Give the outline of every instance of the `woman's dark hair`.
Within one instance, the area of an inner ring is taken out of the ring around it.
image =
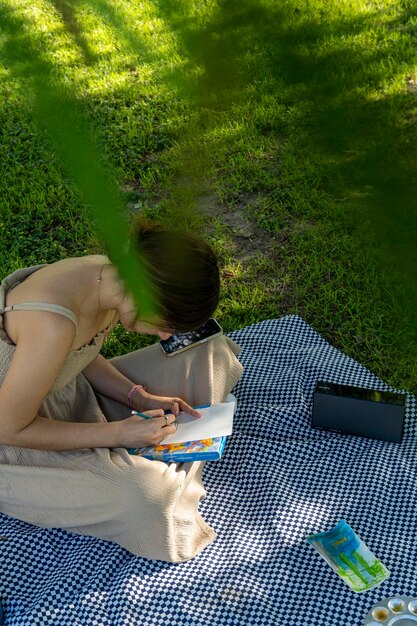
[[[133,237],[139,254],[146,268],[158,302],[161,316],[169,328],[179,332],[186,332],[198,328],[210,318],[218,304],[220,292],[220,280],[217,256],[211,247],[199,237],[180,231],[140,221],[134,226]]]

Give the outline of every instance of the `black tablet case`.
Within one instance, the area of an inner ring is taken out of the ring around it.
[[[388,392],[349,386],[320,381],[316,385],[313,396],[312,427],[335,431],[341,433],[350,434],[392,442],[401,443],[404,425],[406,395]]]

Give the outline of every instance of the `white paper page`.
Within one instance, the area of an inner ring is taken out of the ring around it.
[[[196,418],[184,412],[180,412],[177,418],[178,424],[177,431],[163,440],[160,445],[170,444],[230,435],[232,433],[234,409],[236,403],[232,402],[216,404],[206,408],[198,409],[202,416],[201,418]]]

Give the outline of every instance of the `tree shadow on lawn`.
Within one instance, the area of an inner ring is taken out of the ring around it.
[[[380,271],[388,276],[394,300],[401,301],[403,323],[416,346],[414,312],[417,308],[417,249],[415,237],[417,223],[416,132],[416,92],[408,86],[405,74],[415,61],[415,50],[403,32],[414,35],[417,29],[413,20],[417,12],[406,2],[391,17],[382,10],[334,17],[324,8],[310,18],[297,4],[286,3],[286,10],[254,0],[244,3],[222,0],[211,17],[199,24],[193,23],[176,14],[172,2],[161,0],[159,4],[179,33],[189,54],[204,70],[188,92],[196,94],[196,106],[209,107],[216,112],[233,111],[247,95],[247,87],[268,75],[272,93],[287,106],[297,108],[299,125],[307,134],[314,158],[326,165],[318,185],[335,199],[347,194],[349,200],[341,205],[367,249],[369,239],[376,241]],[[258,131],[291,139],[291,129],[282,128],[281,119]],[[304,215],[306,219],[325,220],[320,206],[310,205]],[[400,81],[402,75],[402,88],[391,89],[392,83]],[[297,215],[297,208],[289,206],[290,213]],[[273,193],[274,189],[263,189],[267,193]]]
[[[159,0],[158,6],[168,25],[180,38],[190,59],[202,69],[199,77],[182,75],[167,69],[166,79],[180,82],[193,97],[197,107],[217,111],[227,108],[233,118],[232,107],[247,97],[246,88],[261,78],[257,72],[264,72],[265,59],[269,65],[268,72],[275,81],[271,88],[277,93],[282,92],[284,105],[299,105],[298,123],[308,131],[313,146],[331,162],[328,179],[339,182],[346,187],[372,190],[359,208],[372,218],[372,227],[379,236],[387,235],[399,260],[407,259],[405,270],[416,261],[416,246],[405,245],[415,224],[416,212],[412,210],[417,189],[414,161],[416,154],[415,91],[405,89],[401,94],[381,96],[381,84],[393,78],[414,60],[410,51],[392,41],[385,48],[365,49],[363,45],[354,46],[347,38],[361,35],[375,24],[376,13],[334,18],[322,9],[310,20],[296,3],[287,3],[285,10],[258,0],[248,0],[243,4],[237,0],[219,0],[216,11],[199,21],[187,19],[187,2],[178,3],[171,0]],[[126,20],[104,0],[99,0],[94,6],[125,42],[139,54],[144,52],[150,60],[155,57],[149,47],[134,34]],[[77,22],[75,10],[79,0],[52,0],[51,4],[59,11],[68,30],[84,53],[85,61],[93,63],[86,36]],[[388,25],[392,30],[404,28],[417,11],[405,6]],[[279,123],[263,130],[283,136]],[[378,90],[377,97],[371,99],[366,92],[371,84]],[[215,114],[209,123],[215,123]],[[257,54],[261,62],[257,65]]]
[[[254,86],[267,80],[269,92],[280,104],[297,109],[296,123],[308,139],[313,159],[318,162],[318,186],[336,200],[342,192],[350,198],[341,208],[356,225],[366,248],[368,233],[379,240],[380,260],[390,278],[393,290],[403,306],[404,323],[412,336],[414,311],[417,306],[417,286],[415,282],[417,251],[414,240],[417,213],[414,200],[417,195],[415,168],[416,144],[415,91],[408,89],[404,79],[404,90],[389,90],[390,83],[412,66],[416,54],[403,36],[404,30],[414,36],[413,21],[416,11],[406,1],[389,20],[383,10],[351,15],[341,12],[334,17],[323,3],[321,10],[309,5],[309,14],[296,3],[287,2],[284,9],[260,0],[219,0],[216,9],[205,15],[192,15],[193,3],[160,0],[157,6],[160,14],[181,42],[189,63],[181,67],[181,72],[166,69],[165,78],[179,86],[193,102],[199,116],[199,123],[191,127],[197,145],[202,134],[228,116],[232,120]],[[124,45],[150,60],[161,59],[133,29],[123,14],[116,13],[107,1],[99,0],[96,8],[118,34]],[[74,9],[78,0],[53,0],[52,4],[58,10],[82,51],[86,63],[93,62],[86,37],[77,26]],[[287,196],[289,218],[324,221],[323,206],[310,201],[307,184],[304,189],[305,201],[301,209],[293,202],[299,181],[295,180]],[[252,121],[258,132],[290,141],[297,133],[278,116],[273,121],[257,120],[255,115]],[[206,156],[196,148],[193,159],[202,163],[200,170],[204,169]],[[260,192],[273,195],[277,191],[272,184],[270,188],[259,188]],[[279,184],[280,166],[278,162],[275,183]],[[256,192],[256,180],[251,189]]]
[[[416,349],[415,312],[417,305],[417,284],[415,278],[417,266],[417,247],[415,241],[417,222],[416,132],[417,124],[416,93],[407,88],[405,77],[402,91],[384,95],[385,90],[393,80],[415,61],[415,52],[396,37],[396,29],[410,19],[411,14],[405,9],[388,23],[385,37],[393,36],[380,42],[374,35],[375,47],[367,49],[344,42],[346,36],[359,35],[373,25],[375,17],[349,19],[320,24],[310,21],[297,28],[273,30],[264,36],[270,43],[271,59],[270,68],[277,80],[294,89],[295,95],[299,97],[300,109],[307,114],[299,121],[309,132],[312,145],[316,148],[319,158],[325,158],[328,165],[328,188],[334,196],[338,188],[355,196],[347,205],[366,248],[368,235],[378,241],[380,267],[388,275],[395,298],[402,300],[405,325]],[[326,50],[325,43],[330,33],[333,47]],[[324,52],[314,53],[321,48]]]

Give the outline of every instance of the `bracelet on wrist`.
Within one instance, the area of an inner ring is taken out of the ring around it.
[[[132,401],[134,396],[139,389],[147,389],[142,385],[134,385],[130,390],[127,395],[127,404],[130,409],[134,408],[133,407]]]

